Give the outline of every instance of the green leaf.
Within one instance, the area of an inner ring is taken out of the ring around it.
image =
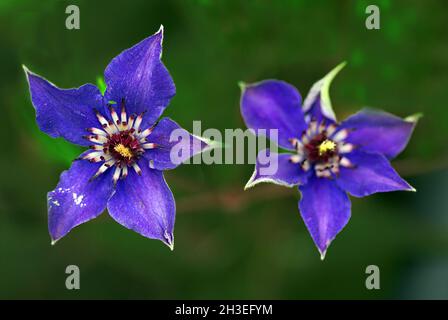
[[[104,95],[104,94],[106,90],[107,86],[102,76],[98,76],[96,80],[97,87],[98,87],[102,95]]]

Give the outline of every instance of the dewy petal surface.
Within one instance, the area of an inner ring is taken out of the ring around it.
[[[147,138],[149,143],[156,143],[156,148],[147,150],[146,151],[143,156],[149,161],[151,168],[159,170],[166,170],[173,169],[186,160],[201,152],[207,147],[206,143],[195,137],[182,128],[174,121],[169,118],[163,118],[158,122],[153,131]],[[171,152],[175,153],[172,159]]]
[[[376,154],[356,151],[345,155],[355,167],[353,168],[347,168],[341,167],[339,174],[336,180],[338,185],[343,189],[352,195],[357,197],[361,197],[373,194],[378,192],[403,191],[415,191],[415,189],[399,176],[397,172],[395,171],[386,157],[380,154]]]
[[[243,85],[241,100],[241,113],[247,127],[255,130],[260,129],[278,129],[278,144],[285,149],[292,149],[292,145],[289,141],[290,138],[296,138],[301,136],[302,132],[306,129],[306,125],[301,107],[301,96],[295,87],[283,81],[273,80],[266,80],[261,82],[253,84]],[[269,138],[269,131],[267,135]]]
[[[89,182],[89,180],[99,168],[100,164],[94,164],[84,160],[74,161],[70,169],[62,173],[58,184],[54,190],[48,193],[47,197],[48,205],[48,218],[49,230],[52,240],[56,241],[63,237],[73,228],[96,217],[102,213],[106,207],[107,202],[114,190],[110,171]]]
[[[75,89],[60,89],[45,79],[31,72],[24,66],[28,81],[33,105],[36,111],[36,120],[41,131],[45,132],[52,137],[62,137],[72,143],[84,146],[88,146],[89,142],[82,138],[86,133],[86,128],[98,126],[98,121],[95,115],[94,108],[100,109],[103,108],[103,98],[97,87],[91,84],[87,84]]]
[[[149,37],[132,47],[122,52],[110,62],[105,71],[105,79],[107,86],[105,96],[107,101],[111,100],[119,103],[124,98],[126,106],[128,114],[147,112],[143,120],[143,128],[152,125],[160,116],[169,103],[176,91],[174,83],[168,71],[161,61],[163,33],[163,26],[157,33]]]
[[[386,112],[365,109],[351,116],[341,123],[341,128],[355,129],[349,135],[346,141],[354,144],[366,151],[380,153],[389,158],[397,156],[407,145],[416,123],[415,121],[407,121]]]
[[[327,249],[331,242],[344,227],[350,219],[350,214],[351,204],[348,195],[338,187],[334,180],[313,176],[309,178],[307,185],[298,187],[302,195],[299,205],[301,215],[313,239],[321,254],[323,260]]]
[[[173,232],[175,219],[175,201],[172,193],[163,177],[163,172],[149,168],[146,159],[138,161],[142,172],[140,176],[135,173],[134,170],[129,170],[129,174],[127,178],[118,182],[116,192],[109,201],[108,206],[108,210],[113,219],[127,228],[135,231],[143,236],[153,239],[159,239],[172,248],[174,244]]]
[[[288,187],[292,187],[296,185],[306,183],[309,175],[309,171],[307,172],[303,171],[300,165],[296,163],[291,163],[290,158],[295,155],[286,153],[282,154],[278,154],[273,152],[263,150],[258,154],[254,172],[250,179],[246,184],[245,189],[250,188],[261,182],[268,182]],[[277,167],[275,168],[273,162],[272,157],[277,157]],[[262,169],[266,169],[270,166],[273,171],[263,172]]]

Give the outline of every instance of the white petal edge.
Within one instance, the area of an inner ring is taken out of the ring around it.
[[[329,89],[332,82],[336,75],[348,64],[344,61],[337,66],[333,69],[323,78],[315,83],[311,88],[307,96],[304,101],[303,105],[303,109],[304,113],[308,111],[311,107],[317,95],[320,93],[320,99],[322,111],[323,115],[330,119],[336,121],[336,117],[332,107],[332,105],[329,93]]]
[[[244,191],[251,188],[260,183],[272,183],[277,185],[284,186],[290,188],[297,186],[299,184],[289,184],[281,181],[266,177],[258,179],[255,178],[257,174],[257,169],[255,166],[255,169],[251,177],[244,187]]]

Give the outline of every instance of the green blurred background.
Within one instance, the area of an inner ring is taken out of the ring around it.
[[[181,0],[169,1],[61,1],[0,0],[0,103],[2,122],[0,129],[0,298],[249,298],[258,299],[349,298],[448,298],[448,107],[447,103],[448,73],[447,1],[306,1],[302,0],[258,1]],[[377,107],[404,117],[417,112],[424,112],[407,150],[392,163],[419,192],[380,194],[352,201],[352,220],[330,247],[323,263],[297,211],[298,190],[263,184],[243,193],[243,188],[253,170],[253,165],[185,165],[165,174],[177,200],[176,245],[173,253],[159,241],[148,240],[118,225],[106,214],[75,229],[55,246],[51,246],[47,230],[46,193],[57,184],[60,174],[80,151],[62,140],[50,138],[37,130],[22,64],[62,87],[72,87],[97,80],[110,60],[120,52],[158,30],[161,23],[165,26],[164,60],[176,83],[177,93],[166,113],[190,131],[194,120],[202,120],[202,128],[245,128],[240,115],[238,81],[252,82],[268,78],[282,79],[296,85],[304,96],[312,84],[340,62],[347,59],[348,65],[334,81],[331,92],[334,108],[340,120],[364,106]],[[71,292],[65,288],[65,267],[74,263],[81,268],[81,290]],[[366,30],[364,9],[370,4],[379,5],[381,12],[381,30]],[[68,4],[78,4],[81,12],[81,30],[67,30],[65,9]],[[366,266],[376,264],[381,269],[381,290],[365,289]]]

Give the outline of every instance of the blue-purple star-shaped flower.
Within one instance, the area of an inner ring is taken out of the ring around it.
[[[278,146],[291,152],[277,155],[278,169],[274,174],[266,174],[261,170],[267,161],[266,157],[276,155],[268,150],[259,153],[254,173],[247,184],[246,189],[262,182],[270,182],[289,187],[298,186],[301,193],[299,207],[301,215],[323,259],[331,242],[347,223],[350,218],[351,205],[348,194],[358,198],[376,193],[402,190],[413,191],[416,190],[400,177],[388,161],[398,155],[406,146],[415,126],[417,117],[402,119],[388,113],[365,109],[338,123],[332,108],[329,96],[329,87],[332,80],[345,64],[341,64],[313,86],[303,104],[299,92],[291,85],[285,82],[276,80],[268,80],[248,85],[242,84],[241,112],[247,127],[253,129],[278,129]]]
[[[52,243],[63,237],[73,228],[100,215],[106,207],[111,217],[122,225],[146,237],[161,240],[172,249],[174,244],[175,201],[172,193],[164,179],[163,170],[172,169],[204,148],[205,144],[179,127],[177,123],[168,118],[159,119],[176,91],[174,83],[168,71],[161,61],[163,30],[162,25],[158,32],[115,57],[106,68],[104,76],[107,88],[103,96],[96,86],[89,84],[73,89],[61,89],[24,67],[28,80],[32,102],[36,111],[36,120],[40,129],[52,137],[61,137],[72,143],[91,148],[74,161],[70,169],[62,173],[59,183],[54,190],[48,193],[48,222]],[[173,162],[170,155],[171,147],[184,143],[183,150],[191,150],[182,154]],[[191,139],[169,140],[174,129],[184,133]]]

